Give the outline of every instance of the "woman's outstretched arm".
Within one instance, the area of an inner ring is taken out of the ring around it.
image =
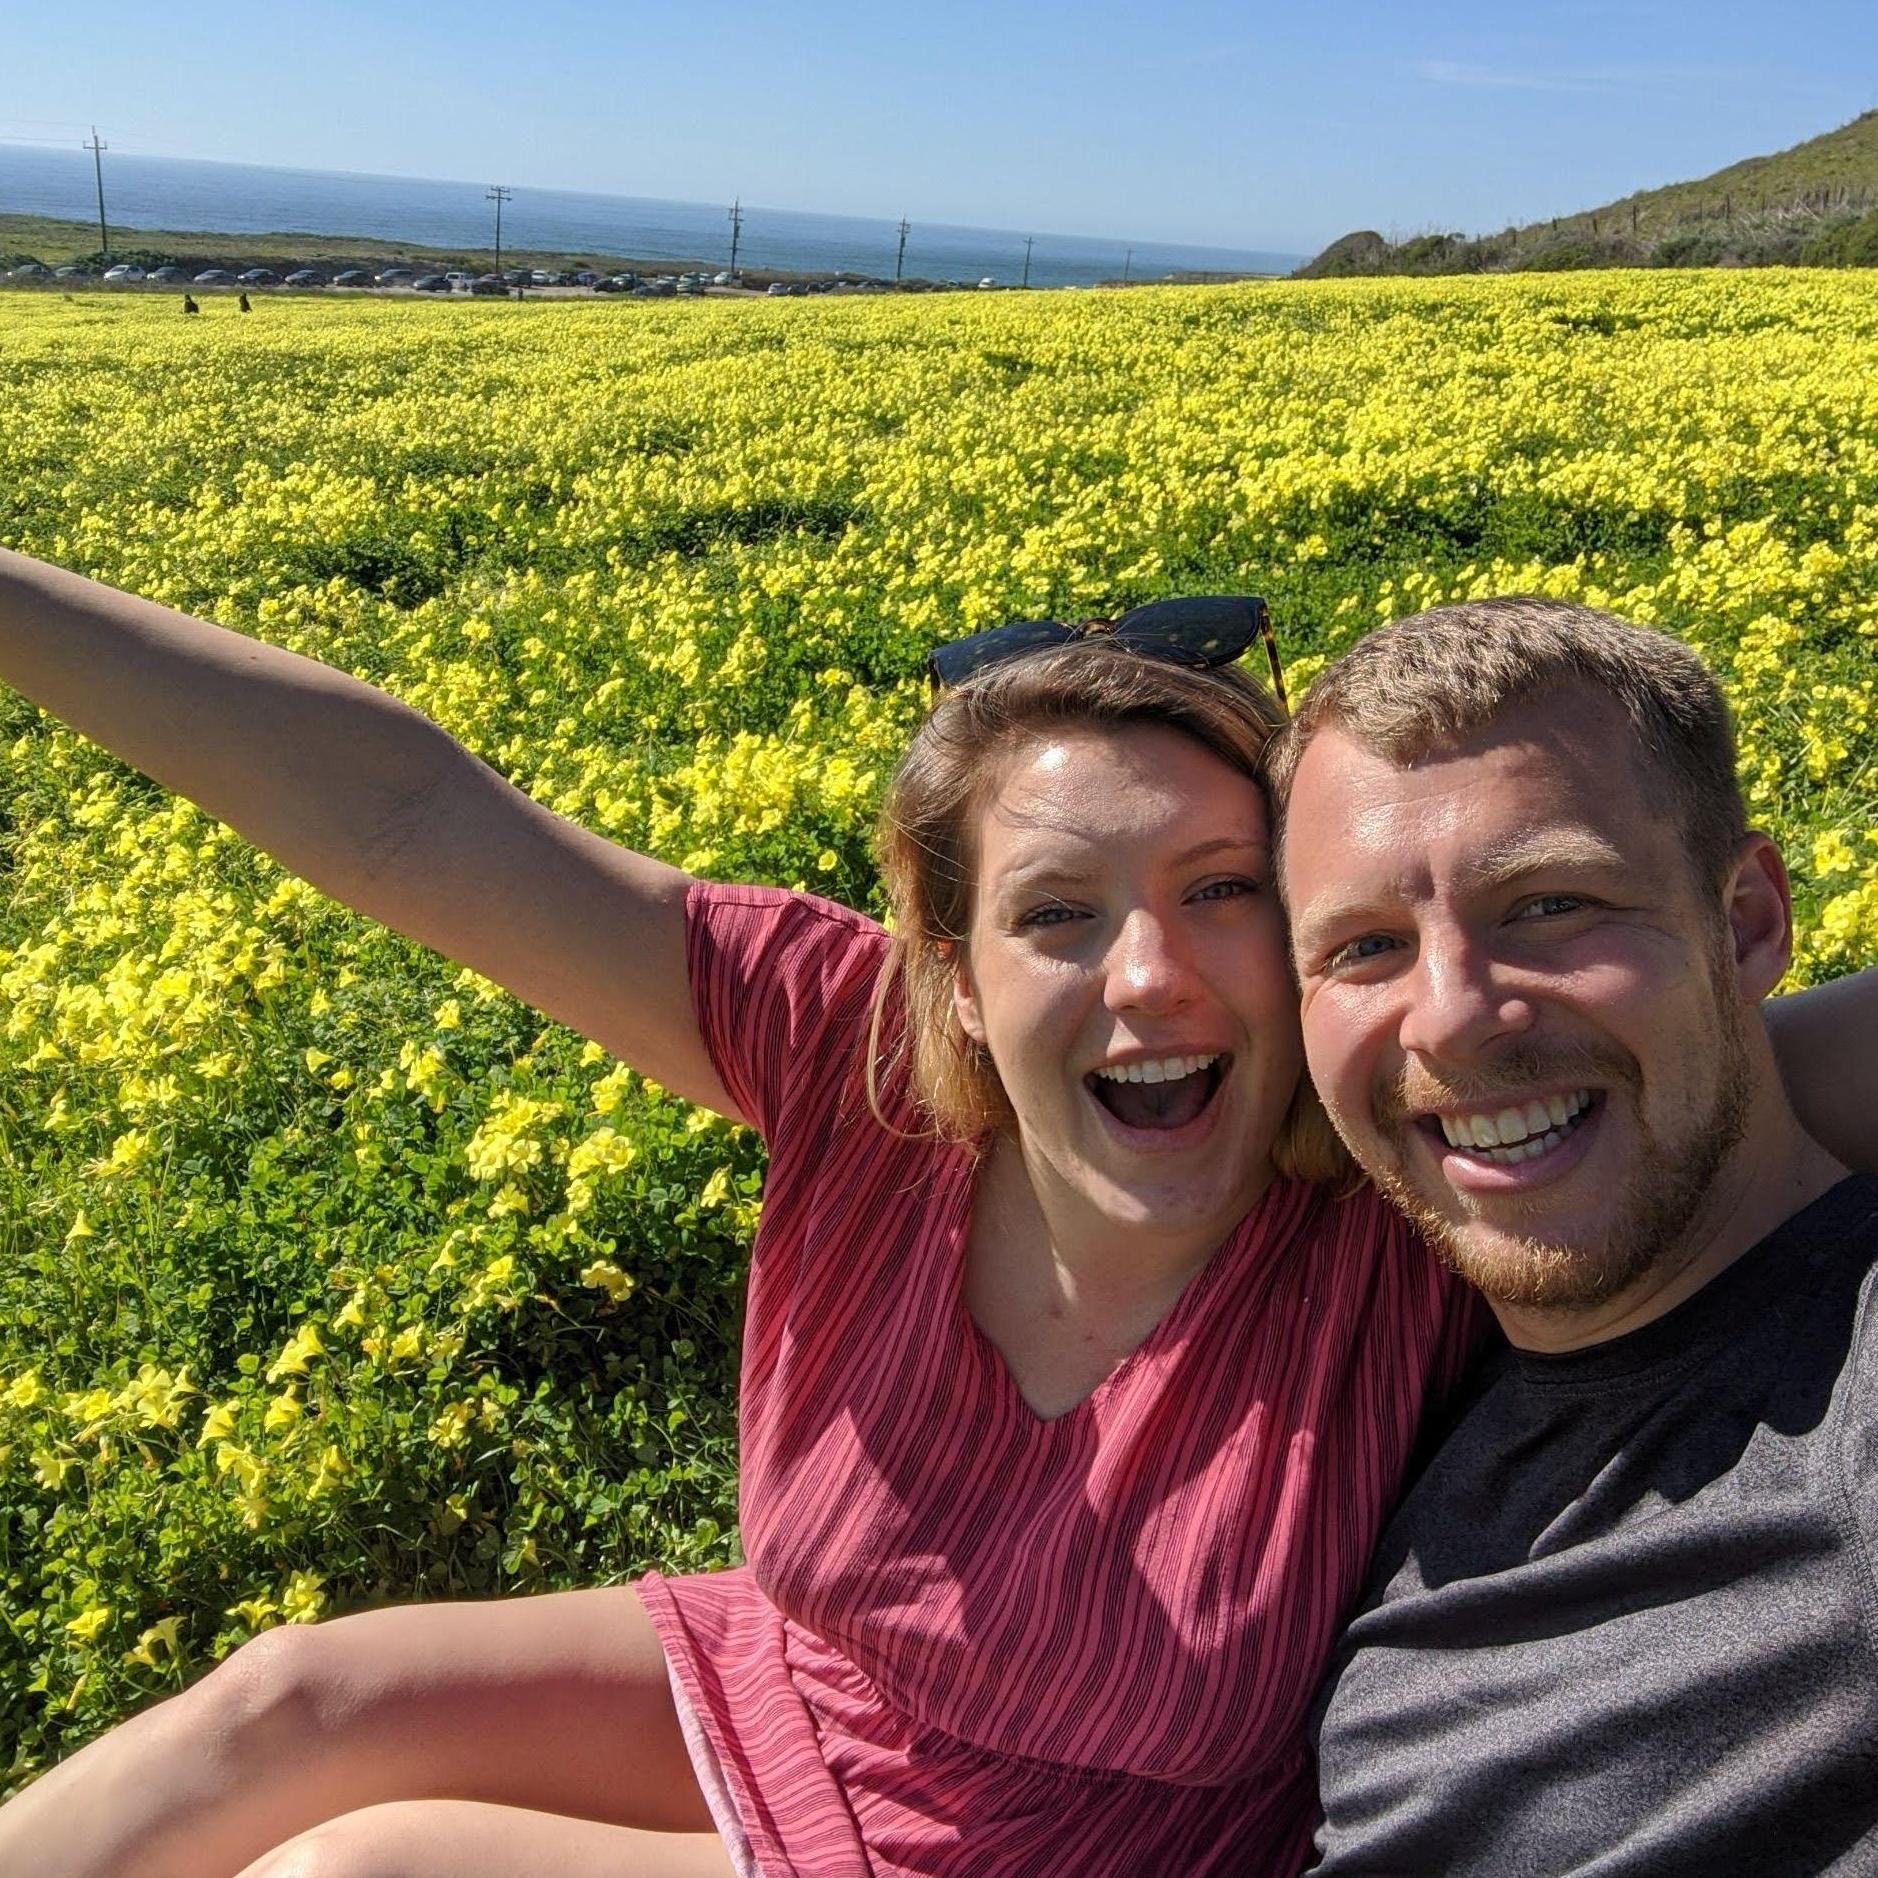
[[[472,968],[677,1092],[734,1115],[697,1032],[685,969],[684,900],[687,874],[622,848],[532,802],[425,717],[380,690],[330,667],[0,548],[0,679],[164,786],[186,796],[329,895]]]
[[[1798,993],[1772,999],[1763,1007],[1788,1095],[1804,1127],[1843,1164],[1861,1172],[1878,1173],[1878,967]]]

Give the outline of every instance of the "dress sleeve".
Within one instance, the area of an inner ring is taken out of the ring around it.
[[[843,1097],[861,1089],[871,997],[889,945],[883,928],[853,911],[803,893],[696,881],[686,898],[688,972],[695,1017],[712,1065],[741,1112],[773,1147],[790,1126],[833,1113]]]

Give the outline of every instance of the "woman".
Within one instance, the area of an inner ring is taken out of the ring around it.
[[[1474,1337],[1469,1305],[1374,1194],[1345,1190],[1313,1104],[1296,1100],[1301,1060],[1256,762],[1278,712],[1248,679],[1097,642],[1010,660],[939,706],[898,774],[883,827],[897,936],[808,896],[704,884],[547,815],[393,699],[322,667],[19,558],[0,554],[0,676],[238,828],[330,893],[473,966],[671,1088],[760,1127],[773,1156],[752,1275],[743,1378],[744,1571],[518,1600],[380,1611],[261,1636],[192,1688],[89,1746],[0,1813],[0,1867],[46,1874],[683,1873],[1282,1873],[1305,1857],[1313,1800],[1300,1723],[1326,1649],[1400,1478],[1424,1402],[1455,1376]]]

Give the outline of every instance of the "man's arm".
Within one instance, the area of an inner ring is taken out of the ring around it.
[[[1797,993],[1769,1000],[1763,1008],[1787,1092],[1804,1128],[1840,1162],[1858,1171],[1878,1173],[1878,967]]]
[[[609,842],[531,801],[415,709],[336,669],[0,548],[0,679],[160,783],[188,797],[327,894],[472,968],[675,1091],[734,1115],[697,1030],[686,974],[684,901],[689,875]]]

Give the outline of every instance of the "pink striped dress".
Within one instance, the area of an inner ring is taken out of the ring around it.
[[[868,1006],[886,936],[864,917],[801,894],[697,884],[688,898],[690,979],[702,1034],[726,1088],[767,1139],[771,1160],[750,1282],[741,1385],[744,1569],[640,1582],[677,1690],[763,1877],[1168,1878],[1296,1873],[1307,1858],[1316,1796],[1302,1722],[1330,1644],[1400,1482],[1425,1399],[1453,1379],[1476,1334],[1473,1309],[1393,1211],[1367,1190],[1343,1199],[1304,1183],[1276,1182],[1135,1353],[1069,1414],[1040,1421],[964,1307],[960,1287],[977,1156],[883,1130],[868,1112],[860,1079]],[[905,1094],[889,1086],[882,1106],[909,1132],[921,1125]]]

